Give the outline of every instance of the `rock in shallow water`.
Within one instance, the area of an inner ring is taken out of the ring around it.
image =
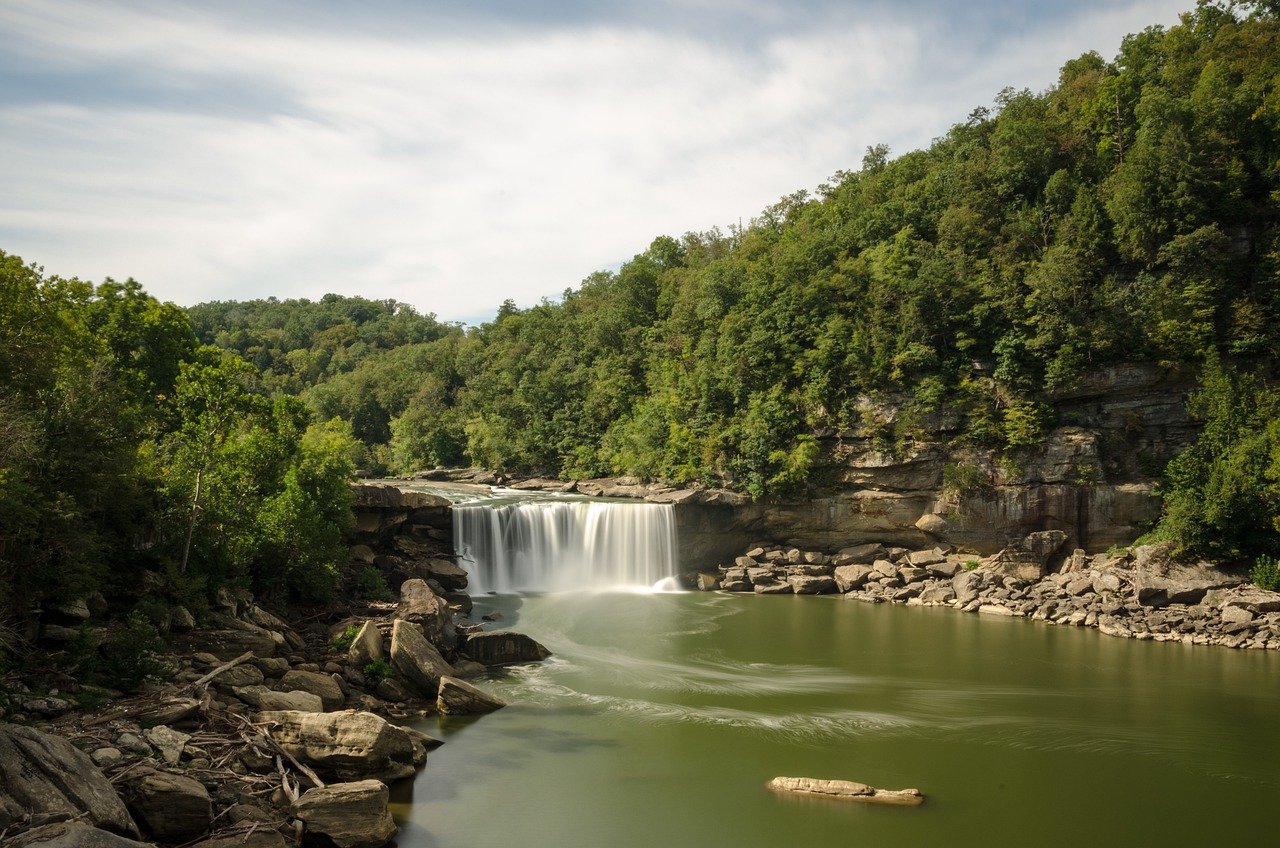
[[[458,715],[489,712],[506,706],[506,702],[479,689],[464,681],[451,677],[443,677],[440,682],[436,708],[443,714]]]
[[[292,810],[295,816],[304,822],[308,833],[323,836],[337,848],[378,848],[389,841],[397,829],[388,810],[388,788],[378,780],[365,780],[310,789],[293,804]]]
[[[778,792],[886,805],[915,806],[923,803],[924,797],[916,788],[897,790],[883,790],[864,784],[851,781],[793,777],[775,777],[766,784],[768,789]]]

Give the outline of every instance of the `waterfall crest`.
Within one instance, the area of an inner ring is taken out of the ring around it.
[[[459,563],[468,573],[471,592],[537,592],[624,587],[650,588],[675,574],[676,538],[673,508],[662,504],[539,500],[498,505],[480,503],[454,505],[453,514],[454,541]]]

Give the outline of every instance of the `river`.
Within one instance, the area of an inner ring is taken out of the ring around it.
[[[562,594],[478,596],[476,613],[501,612],[503,623],[548,645],[555,657],[480,683],[512,704],[487,717],[426,722],[422,728],[446,739],[417,779],[394,788],[402,848],[700,846],[859,845],[905,846],[1270,844],[1280,792],[1280,655],[1117,639],[1089,630],[957,613],[949,609],[866,605],[837,597],[583,592]],[[772,795],[764,784],[776,775],[850,779],[886,788],[918,787],[928,798],[919,808],[892,808]]]

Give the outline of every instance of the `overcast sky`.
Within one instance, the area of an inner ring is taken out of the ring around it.
[[[1091,48],[1112,59],[1124,34],[1155,24],[1170,25],[1194,0],[973,0],[963,3],[940,0],[664,0],[626,5],[572,0],[493,2],[111,2],[107,0],[0,0],[0,248],[63,276],[137,278],[153,295],[185,305],[213,299],[316,297],[328,292],[403,300],[444,320],[487,321],[505,297],[530,306],[644,250],[653,238],[745,222],[785,194],[816,186],[841,169],[857,169],[866,146],[886,142],[895,155],[926,145],[1006,86],[1044,90],[1065,61]]]

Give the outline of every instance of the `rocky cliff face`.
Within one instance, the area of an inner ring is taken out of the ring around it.
[[[1064,531],[1069,547],[1095,552],[1130,543],[1159,517],[1159,501],[1154,492],[1155,478],[1167,462],[1194,440],[1199,426],[1187,414],[1186,397],[1195,385],[1188,375],[1153,366],[1130,364],[1100,370],[1052,397],[1058,425],[1038,448],[1003,454],[951,445],[960,433],[960,419],[943,411],[923,422],[921,438],[893,452],[879,447],[875,439],[860,432],[832,432],[821,435],[822,459],[815,477],[832,481],[827,489],[793,501],[711,508],[694,502],[676,507],[684,563],[720,560],[756,539],[826,550],[872,541],[915,548],[946,542],[986,556],[1036,531]],[[889,399],[866,404],[867,430],[893,426],[903,406]]]
[[[1037,531],[1062,531],[1070,548],[1094,553],[1132,542],[1160,516],[1154,481],[1166,463],[1193,441],[1200,427],[1187,413],[1186,396],[1196,387],[1191,375],[1151,365],[1125,364],[1094,371],[1071,388],[1050,395],[1057,423],[1038,447],[1002,453],[958,445],[962,423],[958,415],[943,409],[917,424],[913,441],[890,450],[871,434],[893,428],[908,399],[881,398],[864,403],[862,430],[819,434],[821,453],[807,497],[752,503],[740,493],[704,488],[681,489],[631,478],[565,481],[538,478],[513,482],[477,469],[423,473],[430,478],[496,483],[522,489],[634,498],[675,505],[682,568],[725,562],[757,540],[828,551],[869,541],[917,549],[945,543],[982,555],[992,554]]]

